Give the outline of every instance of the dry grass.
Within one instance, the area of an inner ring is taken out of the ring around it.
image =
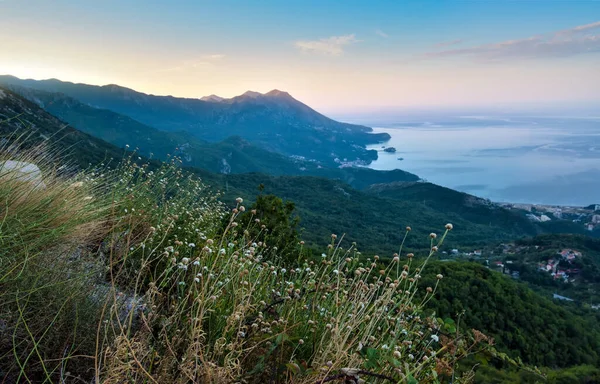
[[[42,170],[43,188],[18,178],[14,172],[0,173],[1,223],[0,312],[2,316],[0,362],[5,379],[25,382],[182,383],[285,382],[308,383],[363,379],[370,382],[436,383],[446,380],[456,361],[475,350],[481,341],[458,335],[442,335],[440,321],[423,313],[423,306],[439,287],[419,287],[420,274],[442,243],[451,226],[438,238],[432,235],[430,253],[420,258],[400,253],[383,260],[376,256],[364,257],[353,244],[347,247],[334,234],[323,255],[315,260],[303,253],[287,259],[299,260],[296,265],[283,265],[280,251],[265,241],[268,228],[239,228],[243,215],[255,215],[250,209],[246,210],[240,198],[233,212],[228,212],[198,180],[182,172],[176,160],[155,171],[127,160],[117,169],[92,170],[64,178],[40,158],[24,156],[18,160],[38,164]],[[260,226],[250,216],[249,225]]]

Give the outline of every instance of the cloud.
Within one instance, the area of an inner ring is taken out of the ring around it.
[[[220,60],[226,57],[222,54],[212,54],[210,55],[204,55],[203,58],[210,60]]]
[[[317,53],[336,56],[343,54],[344,50],[344,47],[358,42],[354,34],[348,34],[350,35],[334,36],[317,40],[307,41],[299,41],[295,42],[295,46],[304,52],[313,53]]]
[[[457,45],[463,43],[464,40],[462,39],[455,39],[457,40],[446,41],[438,43],[433,46],[438,47],[444,47],[448,46]]]
[[[389,36],[389,35],[380,29],[376,29],[378,30],[375,30],[375,33],[381,37],[386,38],[390,37]]]
[[[512,59],[560,58],[592,53],[600,53],[600,33],[594,34],[595,30],[600,29],[600,21],[575,27],[569,29],[531,37],[463,48],[427,52],[417,57],[426,60],[446,58],[466,57],[478,61],[499,61]]]
[[[175,65],[171,67],[162,69],[154,72],[176,72],[188,70],[203,67],[207,67],[215,65],[216,62],[221,60],[225,58],[226,56],[222,54],[209,54],[205,55],[202,55],[192,59],[182,61]]]

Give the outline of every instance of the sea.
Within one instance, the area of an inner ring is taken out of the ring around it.
[[[368,147],[378,151],[378,159],[370,164],[370,168],[380,170],[400,169],[414,173],[427,181],[498,202],[527,203],[551,205],[584,206],[600,203],[600,116],[570,116],[534,115],[499,116],[470,114],[445,116],[438,114],[434,117],[415,116],[379,119],[375,117],[361,119],[358,123],[373,127],[375,132],[386,132],[392,136],[389,141]],[[396,153],[384,152],[387,147],[395,147]]]

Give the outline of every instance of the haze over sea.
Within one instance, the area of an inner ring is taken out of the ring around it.
[[[600,116],[587,115],[579,116],[563,116],[515,114],[511,115],[501,114],[495,115],[439,114],[431,115],[410,115],[396,118],[392,116],[352,118],[352,121],[374,127],[375,132],[388,132],[393,138],[384,144],[369,146],[378,151],[379,158],[368,167],[379,170],[402,169],[416,174],[428,181],[499,202],[509,202],[584,206],[594,203],[600,203]],[[383,147],[396,147],[397,153],[383,152]]]

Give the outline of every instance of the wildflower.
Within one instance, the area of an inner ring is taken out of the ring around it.
[[[252,209],[254,210],[251,210],[252,215],[256,215],[257,214],[257,210],[256,209]]]
[[[298,342],[300,345],[304,344],[304,340],[303,339],[299,339]]]
[[[399,358],[397,359],[401,358],[401,354],[400,351],[397,350],[393,352],[394,356],[394,357]]]
[[[440,341],[439,340],[439,337],[436,335],[431,335],[431,339],[436,342]]]
[[[450,231],[451,230],[453,229],[453,225],[450,223],[449,223],[445,225],[445,228]]]
[[[440,280],[443,278],[443,275],[441,274],[437,274],[436,277],[439,281]]]
[[[409,259],[414,257],[414,254],[412,253],[408,253],[407,255],[407,259],[408,257]]]
[[[322,253],[321,257],[324,258],[326,258],[328,256],[324,253]]]
[[[155,232],[156,230],[156,228],[152,226],[149,228],[150,232]]]
[[[336,269],[337,270],[333,270],[332,272],[337,275],[338,273],[339,275],[339,271]]]
[[[239,204],[240,204],[244,201],[243,200],[241,197],[237,197],[239,198],[236,198],[236,202]]]
[[[406,231],[411,231],[412,230],[410,226],[407,226],[406,229]]]
[[[199,281],[201,280],[197,277],[193,279],[195,280],[194,281],[197,283],[201,282]]]
[[[199,260],[195,260],[193,263],[194,266],[199,266],[200,264]]]
[[[186,257],[185,257],[180,261],[185,265],[187,265],[188,264],[190,259]]]
[[[430,238],[435,239],[437,236],[435,233],[430,233]]]
[[[281,274],[284,274],[288,271],[284,268],[281,269]]]
[[[240,206],[239,209],[240,212],[245,212],[245,207],[244,206]]]
[[[180,281],[178,284],[182,286],[186,285],[185,284],[185,282],[184,281]]]
[[[337,235],[336,234],[332,234],[331,237],[333,240],[337,239]]]
[[[432,293],[433,290],[432,287],[427,287],[426,290],[428,293]]]
[[[208,245],[212,245],[214,242],[215,241],[211,239],[207,239],[206,242]]]
[[[432,252],[437,252],[438,251],[438,247],[437,246],[433,246],[432,248]]]
[[[196,246],[195,243],[189,243],[188,246],[192,248],[194,248]]]
[[[237,227],[238,225],[238,223],[236,222],[232,222],[231,225],[233,227]]]
[[[399,257],[397,256],[396,255],[393,259],[394,262],[398,262],[399,261]]]
[[[240,331],[239,333],[238,331],[238,337],[243,338],[246,336],[244,332]]]
[[[410,360],[414,360],[414,355],[410,354],[408,356]]]

